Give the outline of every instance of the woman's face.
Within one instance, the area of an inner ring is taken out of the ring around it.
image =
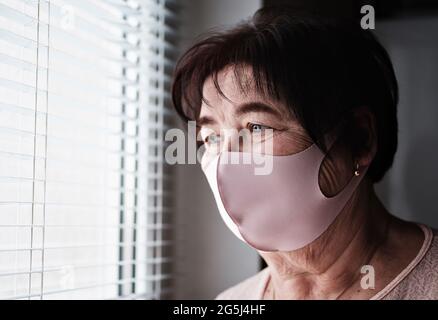
[[[232,69],[229,68],[218,74],[218,80],[225,97],[221,96],[217,91],[211,78],[208,78],[204,84],[203,92],[204,98],[208,101],[208,105],[203,101],[197,123],[200,137],[205,145],[207,154],[216,152],[220,150],[245,151],[250,151],[253,146],[250,139],[242,139],[238,145],[232,144],[232,132],[254,135],[262,135],[263,139],[258,142],[263,143],[272,142],[272,155],[286,155],[298,152],[313,144],[302,127],[291,114],[286,107],[280,103],[264,97],[251,88],[242,92],[237,83]]]
[[[264,97],[251,87],[250,83],[245,92],[241,91],[236,79],[232,68],[228,68],[218,74],[218,82],[225,97],[218,93],[211,78],[206,79],[203,89],[203,94],[208,103],[202,102],[199,118],[197,122],[198,134],[204,143],[206,149],[202,160],[208,163],[219,151],[245,151],[250,152],[257,144],[265,145],[269,142],[272,147],[261,150],[271,150],[273,155],[289,155],[302,151],[313,143],[304,129],[288,110],[287,106],[272,99]],[[337,194],[352,176],[354,171],[351,159],[346,151],[335,146],[324,159],[320,173],[320,185],[322,192],[328,196]],[[249,135],[253,137],[262,135],[262,139],[241,139],[239,144],[233,143],[234,136],[240,132],[244,132],[241,136]],[[250,71],[246,70],[247,79],[251,79]]]

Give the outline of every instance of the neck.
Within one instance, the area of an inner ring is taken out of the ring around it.
[[[356,192],[334,222],[322,236],[304,248],[289,252],[261,253],[271,270],[270,290],[274,293],[275,299],[335,299],[344,295],[360,281],[362,266],[370,264],[377,255],[385,239],[389,222],[391,217],[377,198],[372,187],[364,185],[370,192]],[[357,194],[361,194],[361,199],[357,198]]]

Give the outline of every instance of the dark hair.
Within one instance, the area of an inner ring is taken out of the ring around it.
[[[257,91],[285,103],[315,143],[326,151],[324,136],[330,129],[334,128],[344,119],[347,141],[352,152],[360,152],[364,147],[364,134],[354,124],[353,113],[356,108],[367,107],[374,116],[376,122],[377,140],[377,152],[367,173],[373,182],[379,181],[392,164],[397,145],[397,123],[396,112],[398,100],[398,87],[391,61],[386,51],[371,32],[362,29],[357,22],[293,12],[286,8],[279,7],[261,8],[250,20],[228,31],[211,34],[191,47],[180,59],[176,67],[172,89],[172,100],[179,115],[186,120],[197,120],[203,98],[202,91],[205,80],[211,75],[219,93],[223,94],[217,80],[218,73],[226,67],[232,66],[238,80],[245,65],[252,68],[254,84]]]

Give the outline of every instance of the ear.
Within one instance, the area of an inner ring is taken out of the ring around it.
[[[376,154],[378,145],[378,141],[376,125],[376,120],[374,115],[368,107],[364,106],[356,109],[353,115],[354,123],[353,125],[355,133],[352,138],[356,141],[352,141],[352,146],[354,146],[354,159],[355,163],[358,163],[360,167],[369,166],[372,162]]]

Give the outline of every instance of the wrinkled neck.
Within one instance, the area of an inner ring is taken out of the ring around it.
[[[369,264],[384,241],[390,217],[388,213],[376,196],[372,187],[369,183],[364,183],[353,195],[335,221],[323,235],[307,246],[298,250],[287,252],[260,253],[265,259],[271,270],[271,286],[276,294],[276,299],[334,299],[342,295],[352,284],[357,282],[361,275],[360,271],[362,266]]]

